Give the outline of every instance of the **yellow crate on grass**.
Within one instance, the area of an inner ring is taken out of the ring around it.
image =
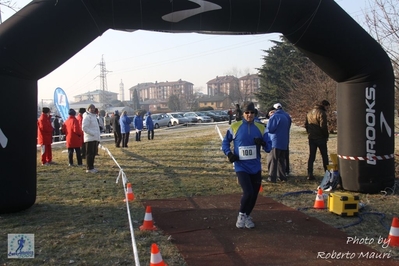
[[[334,165],[338,165],[338,158],[337,154],[330,154],[330,158]]]
[[[328,210],[331,212],[344,217],[349,216],[357,216],[358,214],[359,196],[350,194],[351,193],[337,192],[333,192],[335,193],[330,193],[328,197],[328,204],[327,202]]]
[[[332,171],[330,170],[334,171],[338,171],[338,158],[337,154],[330,154],[330,158],[332,162],[332,164],[327,165],[327,170]]]
[[[336,164],[330,164],[328,165],[327,166],[327,170],[332,171],[330,170],[334,171],[338,171],[338,165]]]

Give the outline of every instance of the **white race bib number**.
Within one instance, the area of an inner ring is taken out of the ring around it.
[[[256,145],[251,145],[253,146],[240,146],[239,149],[239,156],[240,160],[247,160],[256,159]]]

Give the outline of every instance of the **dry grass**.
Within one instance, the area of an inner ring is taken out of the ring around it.
[[[96,167],[101,171],[97,174],[88,174],[81,168],[67,167],[67,154],[62,152],[64,147],[54,147],[53,152],[54,160],[59,164],[46,167],[38,166],[37,175],[37,200],[35,205],[22,212],[0,215],[0,222],[2,230],[0,245],[0,265],[135,265],[134,260],[126,207],[121,180],[116,184],[119,171],[114,162],[106,152],[100,150],[101,156],[96,158]],[[220,139],[213,126],[196,126],[194,127],[156,130],[154,141],[147,141],[144,134],[141,142],[131,141],[128,149],[118,149],[113,147],[113,142],[104,140],[102,144],[108,148],[124,171],[132,185],[136,200],[130,203],[130,210],[135,230],[135,236],[141,265],[148,265],[150,258],[150,247],[153,242],[158,244],[163,258],[168,265],[186,265],[175,247],[160,230],[151,232],[137,230],[144,218],[145,207],[141,204],[141,200],[237,193],[241,191],[238,185],[232,167],[220,150]],[[285,195],[285,193],[302,191],[315,190],[323,174],[320,157],[316,158],[315,172],[319,177],[318,182],[306,181],[307,143],[304,129],[293,127],[290,148],[293,174],[287,183],[264,184],[262,195],[271,197],[293,208],[301,208],[306,213],[334,226],[345,226],[357,221],[357,217],[342,218],[325,210],[312,210],[315,195],[303,193]],[[392,217],[399,215],[397,205],[399,192],[397,188],[394,195],[375,194],[371,195],[357,193],[366,206],[363,212],[376,212],[386,215],[381,225],[378,215],[363,215],[364,219],[362,223],[342,229],[351,236],[375,238],[387,236]],[[7,236],[11,233],[35,233],[35,258],[25,260],[7,259]],[[329,140],[329,152],[336,153],[336,135]],[[219,126],[223,134],[228,125],[224,124]],[[395,256],[399,256],[398,249],[392,251]],[[262,176],[267,177],[266,170]],[[377,249],[382,247],[375,245]]]

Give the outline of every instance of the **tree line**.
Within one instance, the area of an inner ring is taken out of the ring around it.
[[[306,114],[316,103],[324,99],[328,100],[331,104],[329,119],[329,125],[331,133],[336,130],[336,93],[337,83],[326,74],[283,37],[282,36],[280,41],[272,41],[275,45],[268,50],[264,50],[263,65],[258,69],[261,80],[261,87],[256,95],[263,109],[267,109],[275,103],[280,102],[284,108],[292,117],[293,122],[298,125],[303,125]],[[363,10],[365,18],[363,26],[368,32],[382,47],[390,57],[394,71],[395,79],[395,109],[399,108],[399,95],[397,92],[399,88],[399,22],[398,18],[399,10],[399,0],[368,0],[367,10]]]

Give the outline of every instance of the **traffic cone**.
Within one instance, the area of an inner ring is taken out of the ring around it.
[[[151,247],[151,251],[150,266],[167,266],[167,264],[165,264],[159,251],[158,247],[154,242]]]
[[[140,226],[140,230],[154,230],[158,229],[153,224],[151,209],[151,206],[147,206],[143,224],[144,225]]]
[[[389,234],[388,238],[389,244],[390,245],[388,246],[399,247],[399,219],[396,217],[394,217],[392,223]]]
[[[259,192],[263,192],[263,186],[261,184],[259,191]]]
[[[317,193],[314,205],[315,210],[316,209],[324,209],[325,207],[323,194],[323,190],[320,188],[319,188]]]
[[[131,183],[127,183],[127,190],[126,194],[128,199],[128,201],[130,201],[134,200],[134,195],[132,191]],[[126,198],[124,200],[126,203]]]

